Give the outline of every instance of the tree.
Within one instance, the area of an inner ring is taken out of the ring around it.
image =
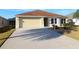
[[[9,25],[13,27],[14,29],[15,27],[15,18],[9,18],[8,21],[9,21]]]
[[[73,18],[79,18],[79,9],[73,14]]]

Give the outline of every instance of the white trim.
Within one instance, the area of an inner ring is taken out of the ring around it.
[[[15,19],[16,23],[15,21],[16,29],[20,28],[19,27],[19,20],[20,22],[19,17],[16,17],[16,21]]]
[[[16,16],[19,17],[49,17],[47,16]]]
[[[28,16],[24,15],[20,15],[15,17],[43,17],[54,18],[64,18],[66,17],[61,17],[49,16]]]
[[[43,19],[40,19],[40,28],[44,28],[44,19],[45,18],[41,17]]]
[[[53,18],[48,18],[48,26],[51,27],[52,27],[51,20]]]

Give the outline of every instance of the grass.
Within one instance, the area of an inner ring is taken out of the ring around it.
[[[77,27],[75,31],[73,30],[69,33],[64,33],[64,35],[65,35],[72,38],[79,40],[79,27]]]
[[[0,33],[0,46],[4,43],[9,36],[14,32],[14,29],[12,29],[3,33]]]

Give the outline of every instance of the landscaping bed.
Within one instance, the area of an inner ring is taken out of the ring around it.
[[[64,28],[55,29],[57,32],[63,35],[65,35],[74,39],[75,39],[79,40],[79,27],[74,28],[76,29],[62,29]]]
[[[56,27],[58,26],[51,27],[51,29],[56,31],[62,35],[65,35],[72,38],[79,40],[79,26],[74,25],[70,23],[71,24],[64,24],[64,27]]]

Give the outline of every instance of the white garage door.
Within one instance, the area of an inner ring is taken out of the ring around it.
[[[33,28],[31,29],[36,28],[40,28],[41,22],[40,24],[41,18],[25,18],[27,19],[22,19],[22,28],[29,28],[27,29],[31,28],[29,29]]]

